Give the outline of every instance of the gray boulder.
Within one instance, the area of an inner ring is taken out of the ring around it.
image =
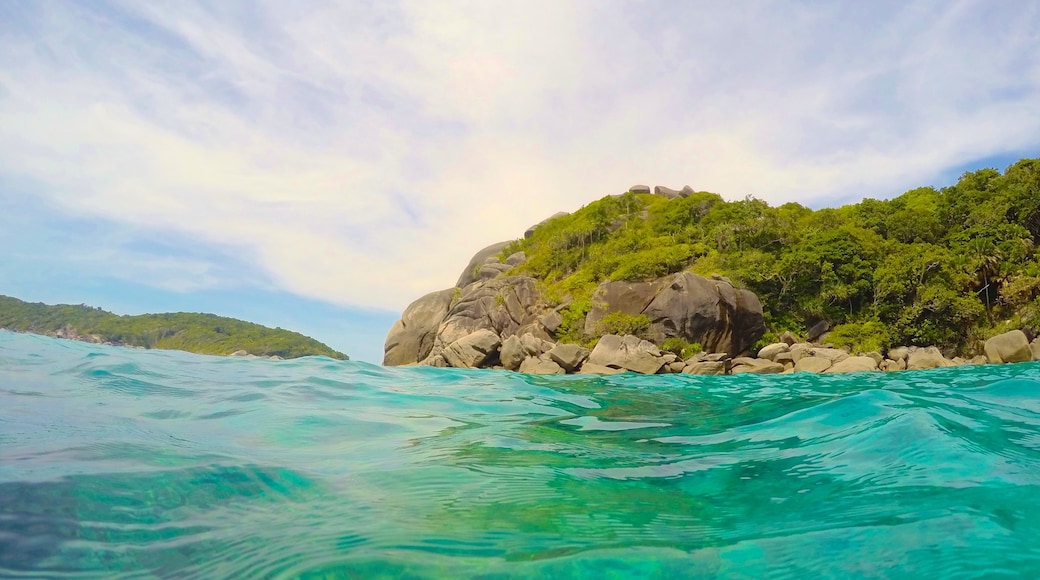
[[[874,358],[867,356],[853,356],[837,362],[823,372],[828,373],[847,373],[854,372],[879,371],[878,363]]]
[[[537,357],[549,351],[555,344],[529,333],[525,333],[520,338],[521,344],[525,353],[529,356]]]
[[[500,349],[500,362],[505,369],[512,370],[517,370],[523,361],[528,355],[523,346],[520,338],[514,335],[512,335],[503,340]]]
[[[488,329],[480,329],[453,342],[446,347],[441,354],[450,367],[460,368],[477,368],[483,366],[496,355],[501,342],[500,337]]]
[[[910,349],[904,346],[899,346],[901,347],[890,348],[887,354],[887,358],[898,362],[901,361],[905,364],[909,357]]]
[[[804,372],[823,373],[834,364],[830,359],[821,357],[811,356],[805,356],[798,360],[794,367],[794,372]]]
[[[784,353],[790,353],[790,345],[782,342],[767,345],[758,351],[758,358],[774,361],[779,354]]]
[[[832,361],[832,363],[837,363],[842,361],[848,359],[850,355],[847,351],[840,349],[820,347],[812,349],[812,355],[821,358],[825,358]]]
[[[602,366],[621,368],[644,374],[656,374],[664,363],[661,353],[657,346],[650,342],[631,335],[623,337],[609,334],[602,336],[588,358],[589,363]]]
[[[516,266],[521,264],[526,261],[526,253],[522,251],[516,252],[507,257],[505,264],[509,266]]]
[[[696,362],[687,364],[682,371],[683,374],[706,375],[723,375],[727,374],[727,366],[725,361],[705,361],[701,362]]]
[[[564,374],[565,370],[555,362],[544,355],[537,357],[527,357],[520,366],[519,372],[529,374]]]
[[[688,185],[685,185],[680,191],[680,196],[683,197],[687,197],[690,195],[694,193],[694,192],[693,188]]]
[[[826,321],[819,321],[807,330],[807,341],[811,343],[817,342],[822,336],[830,330],[830,324]]]
[[[539,317],[538,321],[548,334],[554,334],[563,322],[563,317],[559,311],[553,310],[544,315]]]
[[[627,190],[631,193],[640,194],[647,194],[651,193],[650,187],[646,185],[633,185]]]
[[[1019,362],[1025,362],[1033,360],[1033,355],[1027,336],[1020,330],[1014,330],[991,337],[985,342],[984,351],[990,363],[995,364]]]
[[[907,361],[907,370],[922,370],[949,366],[948,362],[937,347],[933,347],[920,348],[912,349],[909,353]]]
[[[572,344],[558,344],[548,351],[547,356],[561,367],[567,372],[573,372],[588,358],[590,351],[578,345]]]
[[[475,254],[468,264],[458,280],[455,287],[461,289],[476,281],[481,267],[485,265],[488,259],[493,257],[502,252],[512,241],[506,241],[493,244],[481,250]]]
[[[755,374],[776,374],[783,373],[785,369],[784,365],[767,360],[748,357],[737,357],[732,360],[730,372],[732,374],[752,373]]]
[[[608,281],[600,284],[592,296],[592,308],[586,318],[585,331],[595,335],[600,321],[610,313],[619,312],[631,315],[646,315],[651,321],[650,333],[653,342],[661,343],[668,338],[676,337],[701,344],[710,352],[725,352],[734,356],[746,351],[765,331],[761,304],[756,296],[747,290],[737,289],[728,281],[722,278],[710,280],[689,272],[683,272],[648,282]]]
[[[685,370],[686,364],[684,361],[676,361],[669,363],[662,367],[662,371],[666,371],[673,374],[680,373]]]
[[[879,368],[884,371],[895,371],[906,370],[906,360],[895,360],[886,358],[879,364]]]
[[[522,326],[536,321],[547,310],[542,304],[541,295],[533,278],[521,276],[509,276],[472,283],[462,290],[457,300],[452,302],[437,331],[434,346],[444,346],[480,329],[487,329],[502,337],[517,334]]]
[[[388,333],[384,346],[384,354],[383,365],[390,366],[413,364],[426,358],[430,353],[435,341],[437,330],[448,311],[455,293],[454,288],[426,294],[408,306],[403,313],[401,319],[394,323]]]
[[[681,192],[667,187],[658,185],[654,187],[654,194],[660,196],[664,197],[668,199],[675,199],[681,196]]]
[[[599,374],[603,375],[608,374],[618,374],[626,372],[624,369],[614,368],[586,362],[586,363],[582,365],[578,374]]]

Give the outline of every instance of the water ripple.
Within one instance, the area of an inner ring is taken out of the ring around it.
[[[285,361],[205,357],[176,352],[121,349],[0,332],[0,577],[424,577],[757,577],[765,578],[1034,576],[1040,562],[1040,368],[1037,363],[888,374],[703,377],[691,376],[529,376],[505,372],[383,367],[318,357]]]

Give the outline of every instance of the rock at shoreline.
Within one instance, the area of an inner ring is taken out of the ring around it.
[[[985,342],[984,349],[986,356],[990,363],[995,364],[1018,362],[1025,362],[1033,360],[1033,354],[1027,336],[1020,330],[1014,330],[992,337]]]
[[[650,334],[655,344],[674,337],[701,344],[708,350],[714,352],[728,352],[732,357],[746,351],[765,331],[761,304],[752,292],[735,288],[728,281],[721,279],[710,280],[689,272],[683,272],[649,282],[608,281],[601,283],[593,294],[592,307],[586,319],[585,331],[590,334],[595,333],[601,320],[609,314],[619,312],[629,315],[644,315],[651,320]]]
[[[478,368],[483,366],[491,360],[496,354],[501,342],[498,335],[488,329],[480,329],[453,342],[446,347],[441,354],[446,362],[451,366],[457,368]]]
[[[732,360],[730,374],[737,374],[747,373],[758,374],[778,374],[784,372],[785,368],[782,364],[777,363],[767,360],[748,357],[737,357]]]
[[[563,374],[566,372],[562,367],[545,355],[535,357],[527,357],[519,367],[519,372],[529,374]]]
[[[873,357],[865,356],[852,356],[835,363],[823,372],[828,373],[847,373],[854,372],[879,371],[878,363]]]
[[[567,372],[570,373],[575,371],[590,355],[590,351],[578,345],[570,344],[558,344],[548,351],[547,356]]]
[[[725,361],[705,361],[687,364],[682,371],[683,374],[706,375],[723,375],[728,374],[728,368]]]
[[[769,360],[774,362],[778,354],[790,352],[790,345],[783,342],[770,344],[759,350],[758,358]]]
[[[401,319],[395,322],[388,333],[384,346],[384,354],[383,365],[390,366],[413,364],[424,359],[430,354],[436,337],[437,331],[451,303],[454,293],[453,288],[424,295],[405,309]]]
[[[907,363],[907,370],[921,370],[949,366],[947,361],[938,348],[934,347],[916,348],[909,352]]]
[[[832,360],[828,358],[812,356],[804,356],[795,363],[794,372],[805,372],[822,373],[828,370],[834,364]]]
[[[631,335],[627,335],[623,337],[607,334],[601,338],[589,356],[588,362],[600,366],[620,368],[643,374],[656,374],[665,363],[657,346],[650,342]]]

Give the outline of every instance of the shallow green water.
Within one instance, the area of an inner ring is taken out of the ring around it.
[[[1034,363],[890,374],[703,377],[683,376],[541,377],[499,372],[420,368],[394,369],[318,358],[284,361],[213,358],[174,352],[128,350],[0,332],[0,577],[596,578],[1033,577],[1040,573],[1040,366]]]

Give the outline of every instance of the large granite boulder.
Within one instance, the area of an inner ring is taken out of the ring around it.
[[[723,375],[727,374],[728,366],[725,361],[701,361],[687,364],[682,371],[683,374],[705,375]]]
[[[790,352],[790,345],[783,342],[766,345],[758,351],[758,358],[769,360],[775,362],[776,358],[779,354]]]
[[[609,334],[600,338],[596,346],[589,356],[588,363],[595,365],[606,367],[620,368],[643,374],[656,374],[666,362],[657,346],[650,342],[631,335],[621,336]]]
[[[1032,352],[1030,348],[1029,340],[1021,330],[1014,330],[989,338],[984,345],[985,354],[990,363],[995,364],[1018,362],[1025,362],[1033,360]]]
[[[424,359],[429,355],[434,344],[438,328],[447,313],[454,295],[454,288],[428,294],[418,299],[406,308],[401,319],[395,322],[388,333],[384,346],[384,355],[383,364],[389,366],[412,364]]]
[[[1030,343],[1030,348],[1032,352],[1032,360],[1036,361],[1040,361],[1040,336]]]
[[[794,372],[805,372],[822,373],[828,370],[834,364],[832,360],[827,358],[812,356],[803,356],[795,363]]]
[[[647,185],[637,184],[639,185],[634,185],[630,187],[628,191],[631,193],[640,194],[647,194],[651,193],[651,188]]]
[[[506,241],[493,244],[481,250],[475,254],[468,264],[458,280],[455,287],[461,289],[476,281],[478,278],[481,268],[485,265],[489,258],[493,258],[503,251],[512,241]]]
[[[500,349],[500,362],[503,367],[508,370],[517,370],[528,354],[524,349],[520,338],[516,335],[512,335],[503,340]]]
[[[847,373],[854,372],[875,371],[879,370],[878,362],[873,357],[865,356],[852,356],[836,362],[823,372],[830,373]]]
[[[651,321],[650,334],[654,342],[661,343],[668,338],[677,337],[692,342],[698,342],[709,352],[725,352],[733,356],[745,352],[765,331],[761,304],[757,297],[749,291],[735,288],[728,280],[717,276],[710,280],[689,272],[683,272],[648,282],[608,281],[600,284],[592,296],[592,308],[586,318],[585,331],[590,334],[595,333],[601,320],[610,313],[619,312],[631,315],[646,315]]]
[[[519,372],[527,374],[563,374],[567,371],[546,355],[542,355],[537,357],[527,357],[519,367]]]
[[[539,335],[539,343],[550,337],[538,321],[552,310],[545,306],[533,278],[521,276],[499,276],[495,278],[475,281],[461,289],[453,288],[429,294],[411,304],[389,332],[384,347],[384,365],[391,366],[410,364],[437,364],[436,358],[451,344],[482,329],[488,330],[503,339],[518,334],[530,333]]]
[[[783,373],[785,369],[784,365],[769,360],[747,357],[737,357],[732,360],[730,374],[742,374],[746,373],[755,374],[776,374]]]
[[[922,370],[950,366],[949,362],[935,346],[930,347],[918,348],[909,350],[906,366],[907,370]]]
[[[667,187],[658,185],[654,187],[654,194],[660,196],[664,197],[668,199],[674,199],[680,197],[682,193],[681,191],[672,189]]]
[[[438,328],[434,351],[438,345],[445,346],[480,329],[489,329],[501,337],[514,335],[523,326],[536,321],[545,311],[535,279],[522,276],[510,276],[475,282],[463,289],[457,300],[452,303]]]
[[[572,344],[558,344],[546,353],[549,358],[569,373],[574,371],[589,357],[590,351],[578,345]]]
[[[478,329],[478,330],[449,344],[440,354],[449,366],[457,368],[478,368],[484,366],[494,358],[498,351],[501,341],[498,335],[488,329]]]

